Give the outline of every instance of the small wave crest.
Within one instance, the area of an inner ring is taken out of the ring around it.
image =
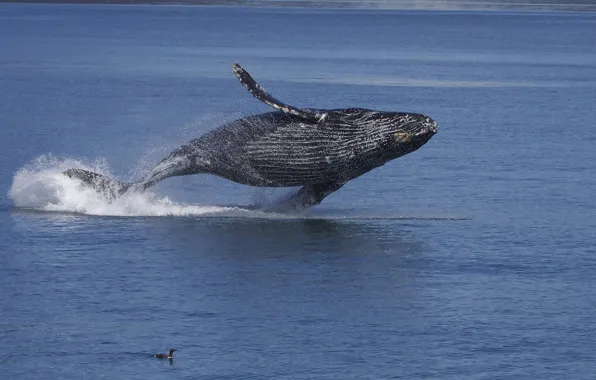
[[[95,172],[113,178],[105,161],[99,160],[89,163],[74,159],[62,159],[46,155],[38,158],[33,162],[18,170],[14,177],[8,195],[17,208],[54,212],[62,212],[109,216],[186,216],[224,213],[240,209],[232,207],[189,205],[175,202],[166,197],[160,197],[150,191],[142,192],[131,192],[111,201],[100,193],[85,185],[80,180],[68,178],[62,172],[71,168],[79,168]]]

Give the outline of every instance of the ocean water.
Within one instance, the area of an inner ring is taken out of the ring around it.
[[[1,5],[0,10],[0,299],[0,379],[592,379],[596,368],[596,298],[596,175],[596,13],[524,12],[445,12],[272,8],[159,6]],[[126,180],[138,178],[173,148],[240,116],[269,111],[238,83],[230,66],[239,61],[275,96],[299,107],[337,108],[350,106],[426,113],[439,122],[439,133],[418,151],[355,179],[311,210],[297,216],[246,210],[244,206],[264,204],[287,194],[293,189],[256,189],[207,175],[170,178],[146,194],[134,194],[110,203],[59,172],[76,165]],[[150,354],[178,348],[174,363],[155,360]]]

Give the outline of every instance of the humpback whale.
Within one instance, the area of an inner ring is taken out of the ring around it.
[[[341,188],[345,183],[370,171],[394,159],[415,151],[424,145],[438,130],[437,123],[431,118],[423,114],[400,112],[386,112],[361,108],[327,109],[298,108],[274,98],[239,64],[233,64],[233,71],[241,83],[254,97],[275,109],[275,111],[244,117],[221,126],[175,149],[138,182],[130,183],[120,182],[83,169],[70,169],[63,172],[66,176],[79,180],[105,194],[111,199],[132,191],[143,191],[167,177],[206,173],[216,175],[241,184],[263,187],[286,187],[303,186],[284,203],[284,209],[299,211],[318,204],[327,196]]]

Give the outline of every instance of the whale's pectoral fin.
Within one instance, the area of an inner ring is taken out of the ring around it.
[[[302,211],[312,206],[320,204],[322,200],[330,194],[336,191],[342,187],[345,183],[329,182],[331,183],[326,183],[303,186],[298,192],[287,200],[283,205],[284,208],[294,211]]]
[[[62,173],[70,178],[77,179],[83,182],[83,183],[104,194],[109,198],[113,199],[123,194],[134,185],[131,183],[126,183],[111,179],[103,175],[82,169],[69,169]]]
[[[254,97],[268,105],[287,114],[294,115],[313,123],[318,123],[324,120],[327,114],[324,112],[308,109],[300,109],[284,103],[273,97],[262,87],[257,83],[247,71],[238,64],[236,62],[233,66],[234,72],[242,84]]]

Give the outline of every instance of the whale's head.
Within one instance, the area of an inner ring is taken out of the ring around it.
[[[381,144],[383,148],[388,150],[387,153],[394,158],[410,153],[418,149],[428,142],[438,131],[438,126],[435,120],[423,114],[409,113],[389,113],[383,113],[378,123],[378,132],[381,136],[383,143]]]
[[[359,109],[347,109],[344,123],[352,126],[354,132],[360,139],[360,150],[385,162],[412,152],[418,149],[428,142],[433,135],[437,133],[438,129],[437,123],[431,118],[423,114],[399,112],[387,112]]]

